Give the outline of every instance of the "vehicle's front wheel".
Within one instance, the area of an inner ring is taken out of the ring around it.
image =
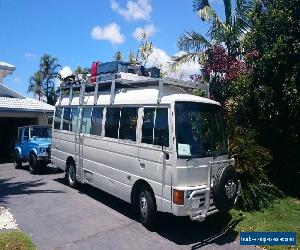
[[[151,227],[154,225],[156,218],[156,207],[155,200],[154,196],[150,190],[147,186],[142,186],[144,187],[141,187],[139,195],[139,210],[140,220],[143,225],[147,227]]]
[[[17,150],[15,150],[14,155],[14,160],[15,168],[18,169],[22,167],[22,162],[19,151]]]
[[[39,169],[39,165],[40,165],[39,161],[37,159],[36,155],[34,153],[30,153],[29,158],[29,169],[31,174],[35,174],[38,173]]]
[[[69,162],[68,164],[67,162],[67,168],[65,178],[67,185],[73,188],[76,188],[78,184],[77,180],[76,179],[76,168],[74,163],[73,162]]]

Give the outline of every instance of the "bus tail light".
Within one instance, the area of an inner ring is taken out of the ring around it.
[[[184,205],[184,191],[175,190],[174,188],[173,193],[173,203],[177,205]]]

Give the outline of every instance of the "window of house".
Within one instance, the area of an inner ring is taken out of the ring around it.
[[[91,132],[91,119],[92,107],[85,107],[83,108],[82,121],[81,132],[85,134],[90,134]]]
[[[92,119],[91,123],[92,127],[91,130],[91,134],[96,135],[97,135],[101,136],[102,128],[103,110],[103,108],[101,107],[94,107],[92,113]]]
[[[63,119],[62,130],[70,131],[71,117],[71,108],[64,108],[63,115]]]
[[[121,113],[120,123],[119,134],[119,139],[129,140],[134,141],[136,141],[136,130],[138,115],[138,108],[134,107],[124,107],[126,108],[122,108]]]
[[[107,108],[106,116],[105,129],[105,136],[107,137],[114,138],[118,138],[118,133],[120,116],[120,112],[121,108]]]
[[[60,130],[61,120],[62,112],[62,108],[56,108],[54,122],[54,129],[56,129]]]

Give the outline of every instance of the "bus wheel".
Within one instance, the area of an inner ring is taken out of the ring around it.
[[[29,169],[31,174],[36,174],[38,172],[39,168],[39,162],[36,157],[34,153],[30,153],[29,158]]]
[[[78,184],[77,180],[76,179],[76,168],[74,163],[73,162],[69,162],[68,164],[67,162],[67,168],[65,178],[67,185],[71,187],[72,188],[76,188]]]
[[[15,150],[14,155],[14,160],[15,168],[18,169],[22,167],[22,163],[19,151],[17,150]]]
[[[144,186],[142,186],[140,190],[139,197],[139,210],[140,220],[143,225],[147,227],[151,227],[154,225],[156,217],[156,208],[155,199],[148,187]]]

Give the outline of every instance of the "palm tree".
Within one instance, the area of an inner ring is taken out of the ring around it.
[[[43,85],[43,80],[41,72],[37,71],[34,75],[30,77],[29,81],[29,85],[28,90],[27,92],[31,92],[35,94],[35,96],[38,96],[38,100],[40,101],[42,96],[44,96]]]
[[[178,43],[179,49],[187,53],[185,53],[180,56],[174,58],[175,64],[191,61],[200,60],[203,58],[203,51],[215,43],[219,43],[224,44],[227,50],[228,54],[235,57],[240,55],[243,51],[243,39],[245,35],[250,29],[251,25],[250,20],[251,11],[253,10],[253,1],[249,0],[235,0],[235,9],[232,9],[232,4],[231,0],[223,0],[225,15],[225,21],[222,20],[211,6],[208,0],[194,0],[194,11],[196,11],[201,19],[208,22],[210,26],[210,28],[207,34],[209,40],[199,33],[194,31],[190,32],[186,32],[179,38]]]
[[[40,62],[40,71],[42,75],[43,81],[43,88],[47,99],[47,103],[52,104],[54,104],[56,98],[55,95],[55,85],[54,80],[57,76],[58,73],[61,68],[61,66],[58,62],[57,58],[47,54],[46,54],[41,57]]]

